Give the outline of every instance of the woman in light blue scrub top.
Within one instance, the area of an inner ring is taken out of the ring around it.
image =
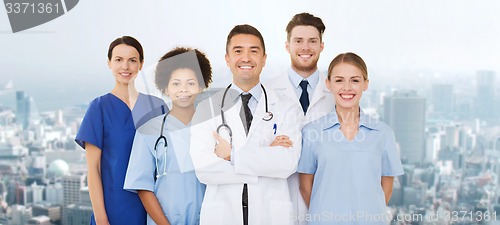
[[[303,218],[309,224],[353,224],[386,225],[392,218],[388,217],[386,206],[391,196],[394,177],[404,174],[393,132],[388,125],[365,114],[360,108],[359,104],[363,91],[367,90],[369,83],[366,64],[359,56],[353,53],[345,53],[339,55],[332,60],[328,70],[328,77],[325,82],[328,88],[334,96],[336,103],[335,109],[327,115],[303,127],[303,146],[298,168],[300,180],[300,190],[309,209],[307,216]]]
[[[207,88],[212,79],[211,66],[209,61],[204,54],[199,51],[186,48],[175,48],[161,58],[156,68],[155,77],[155,82],[158,89],[172,100],[172,108],[166,117],[160,116],[151,120],[138,129],[135,136],[124,186],[124,189],[138,193],[148,213],[148,224],[199,225],[201,204],[204,196],[205,185],[200,183],[195,174],[189,153],[190,139],[190,123],[195,111],[195,98],[203,89]],[[166,139],[159,138],[162,134]]]
[[[138,93],[134,86],[134,80],[143,63],[143,51],[139,41],[127,35],[117,39],[110,44],[108,52],[108,65],[115,78],[115,86],[111,92],[96,98],[90,103],[75,139],[80,146],[85,149],[88,168],[88,183],[93,212],[89,224],[146,224],[146,212],[137,194],[122,190],[136,126],[168,110],[164,102],[159,98]]]

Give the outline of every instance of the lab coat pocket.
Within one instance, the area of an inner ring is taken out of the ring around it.
[[[271,210],[271,224],[274,225],[289,225],[293,224],[292,219],[293,214],[292,213],[292,202],[288,201],[272,201],[270,202]]]
[[[224,211],[224,206],[223,202],[203,202],[201,207],[200,224],[209,224],[207,225],[216,224],[224,224],[223,221],[225,212]]]
[[[270,145],[274,140],[276,135],[275,134],[275,128],[273,128],[273,124],[271,123],[265,123],[265,128],[256,133],[259,137],[258,140],[260,140],[259,146],[262,147],[269,147]]]

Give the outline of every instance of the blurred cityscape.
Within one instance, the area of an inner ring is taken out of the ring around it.
[[[373,87],[363,94],[362,108],[365,112],[379,118],[389,124],[394,130],[406,174],[396,179],[389,207],[394,219],[391,224],[439,225],[456,224],[500,224],[500,189],[500,96],[496,94],[496,75],[494,71],[476,71],[473,80],[465,80],[461,85],[451,82],[431,83],[428,89],[403,89],[391,86]],[[0,224],[16,225],[37,224],[87,225],[92,211],[86,180],[86,168],[84,151],[74,143],[74,138],[86,109],[87,104],[45,112],[38,112],[35,100],[24,90],[17,90],[11,82],[0,88]]]

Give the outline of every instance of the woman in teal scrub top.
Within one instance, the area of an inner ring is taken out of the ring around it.
[[[134,79],[142,67],[144,58],[141,44],[131,36],[124,36],[113,41],[110,45],[108,51],[108,65],[115,79],[115,85],[111,92],[96,98],[90,103],[75,139],[80,146],[85,149],[88,168],[88,183],[93,212],[90,223],[99,225],[132,224],[146,224],[146,212],[137,194],[123,190],[123,186],[134,135],[136,128],[140,123],[165,112],[166,107],[162,99],[138,93],[134,86]]]
[[[172,100],[172,108],[168,115],[155,117],[137,130],[135,137],[124,186],[124,189],[138,193],[148,213],[148,225],[155,224],[194,225],[199,224],[199,220],[201,205],[205,191],[205,185],[200,183],[195,174],[189,152],[190,132],[191,120],[195,111],[195,98],[203,89],[208,87],[212,79],[211,65],[205,55],[199,51],[186,48],[176,48],[162,57],[156,67],[155,80],[157,88]]]
[[[368,87],[369,82],[365,63],[359,56],[353,53],[343,53],[334,58],[329,67],[326,85],[335,98],[335,109],[327,115],[303,127],[303,146],[298,168],[300,180],[300,190],[309,209],[306,220],[310,224],[378,224],[388,224],[389,219],[385,208],[391,196],[394,177],[404,174],[393,132],[388,125],[365,114],[360,108],[359,104],[362,94]]]

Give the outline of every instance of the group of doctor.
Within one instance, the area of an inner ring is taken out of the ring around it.
[[[155,74],[155,86],[173,101],[169,111],[161,99],[136,92],[134,81],[143,64],[143,50],[138,41],[128,35],[117,39],[109,45],[108,64],[116,80],[114,90],[91,101],[76,138],[77,143],[86,150],[89,189],[93,210],[91,224],[166,224],[239,225],[344,224],[387,224],[388,220],[371,220],[383,217],[392,192],[393,178],[403,173],[392,130],[384,123],[368,116],[359,107],[360,99],[369,82],[366,63],[355,53],[340,54],[331,61],[327,75],[320,74],[317,63],[324,46],[322,39],[325,27],[321,19],[308,13],[301,13],[294,16],[286,27],[287,39],[285,46],[291,60],[291,65],[286,72],[265,84],[260,83],[260,75],[267,58],[264,38],[256,28],[247,24],[235,26],[227,36],[225,60],[232,73],[232,84],[195,105],[196,98],[212,82],[212,68],[206,56],[197,49],[175,48],[164,55],[157,64]],[[366,216],[352,219],[343,215],[361,213]]]

